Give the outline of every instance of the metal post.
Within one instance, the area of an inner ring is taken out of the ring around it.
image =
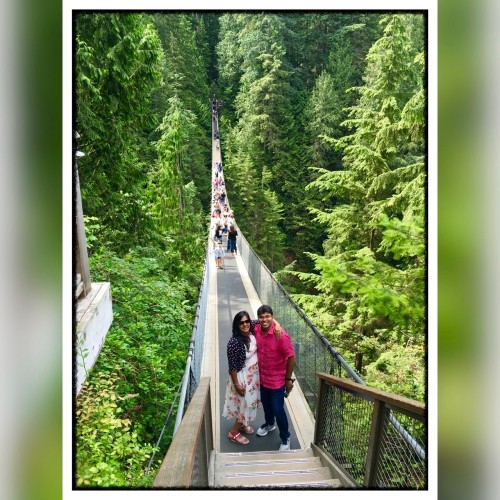
[[[192,340],[190,344],[188,356],[182,384],[181,392],[176,419],[173,432],[173,437],[178,429],[181,423],[184,413],[184,408],[186,397],[187,389],[187,385],[189,381],[191,370],[192,355],[194,346],[194,341]]]

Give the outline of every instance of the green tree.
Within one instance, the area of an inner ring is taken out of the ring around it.
[[[334,162],[337,156],[335,151],[331,146],[324,138],[324,136],[339,138],[341,134],[340,128],[340,124],[343,120],[343,108],[341,99],[339,93],[334,86],[334,80],[331,74],[324,71],[318,78],[311,94],[309,101],[305,110],[307,130],[311,136],[311,156],[316,166],[322,167],[326,167]]]
[[[340,164],[341,155],[323,139],[323,135],[339,138],[346,129],[340,125],[346,116],[342,108],[354,102],[353,94],[346,95],[346,88],[361,84],[361,67],[371,38],[374,21],[379,15],[365,17],[360,14],[321,13],[301,14],[266,13],[225,14],[221,18],[220,42],[217,47],[219,86],[228,102],[223,111],[226,119],[220,125],[226,138],[231,137],[231,152],[226,142],[226,156],[234,160],[238,157],[250,159],[257,176],[266,170],[272,174],[266,183],[286,209],[279,223],[287,259],[297,259],[299,268],[310,268],[311,262],[304,251],[318,251],[325,234],[321,225],[313,223],[306,217],[307,207],[314,204],[312,193],[306,193],[304,187],[316,177],[304,167],[312,162],[307,153],[315,151],[314,164],[323,167]],[[313,99],[309,95],[318,73],[329,70],[330,82],[326,82],[327,72],[320,78]],[[261,187],[263,179],[256,179],[256,184]],[[263,197],[262,193],[256,192],[256,198]],[[226,123],[231,129],[224,133]],[[257,243],[248,235],[252,244]]]
[[[219,40],[216,46],[217,62],[217,85],[220,97],[224,102],[224,116],[231,124],[235,122],[236,116],[235,103],[240,85],[240,80],[243,73],[242,65],[243,59],[240,48],[239,36],[249,15],[239,14],[223,14],[219,21],[220,25]]]
[[[424,224],[425,202],[424,122],[423,56],[412,42],[413,27],[423,20],[420,15],[397,15],[383,16],[384,35],[369,50],[363,86],[357,89],[360,95],[358,103],[350,109],[345,125],[354,132],[338,140],[331,140],[343,153],[343,169],[335,171],[318,169],[319,177],[309,185],[324,201],[335,200],[329,210],[311,209],[317,220],[328,226],[328,237],[324,245],[324,255],[313,255],[318,275],[299,275],[315,287],[320,296],[312,301],[306,295],[297,298],[307,309],[318,308],[318,316],[333,333],[333,341],[352,356],[358,369],[362,370],[364,362],[371,363],[393,342],[399,345],[406,340],[422,346],[425,327],[425,243]]]
[[[283,223],[280,198],[290,190],[290,180],[294,176],[293,162],[289,161],[291,157],[290,137],[293,126],[291,107],[291,88],[288,81],[290,73],[286,68],[285,51],[281,45],[283,32],[287,28],[280,16],[273,14],[245,15],[236,16],[235,23],[242,28],[238,34],[230,29],[226,30],[225,44],[219,46],[220,53],[227,49],[227,41],[237,39],[235,62],[239,56],[241,73],[239,89],[235,102],[237,120],[230,134],[231,147],[236,154],[229,151],[229,185],[239,176],[247,178],[250,172],[253,179],[253,196],[245,208],[245,213],[258,214],[259,222],[250,226],[247,236],[251,242],[264,252],[263,257],[269,266],[274,267],[278,255],[282,254],[282,230],[276,227],[275,222]],[[226,64],[220,68],[221,78],[234,81],[236,76],[235,65]],[[222,26],[230,25],[225,17],[221,22]],[[275,243],[271,245],[263,243],[272,239]]]
[[[208,184],[209,142],[207,133],[209,118],[203,66],[195,65],[200,61],[192,17],[178,18],[179,43],[176,49],[171,35],[170,53],[165,51],[151,17],[143,14],[104,13],[76,15],[76,127],[82,139],[79,148],[87,154],[79,163],[87,234],[90,248],[92,281],[111,281],[114,319],[101,352],[78,399],[76,434],[76,480],[79,487],[130,487],[151,486],[159,455],[148,477],[144,477],[144,470],[168,408],[174,403],[176,390],[182,378],[203,264],[206,239],[200,195],[195,182],[206,192]],[[165,453],[172,429],[168,429],[158,451]],[[176,23],[170,26],[175,33]],[[191,84],[181,85],[187,79]]]
[[[206,69],[209,62],[204,59],[205,44],[198,30],[204,29],[197,17],[193,14],[167,13],[155,13],[155,25],[158,30],[166,58],[163,87],[157,90],[154,97],[156,109],[160,117],[164,117],[170,107],[172,98],[179,98],[182,102],[182,107],[192,115],[189,133],[190,148],[183,153],[183,165],[182,176],[184,183],[193,182],[199,193],[204,209],[209,210],[210,197],[208,187],[210,180],[210,115],[208,102],[209,94]],[[154,142],[158,141],[162,128],[157,128],[150,136]]]
[[[150,100],[152,92],[161,85],[161,76],[164,60],[159,39],[149,16],[141,14],[97,14],[79,13],[76,17],[76,58],[75,78],[76,128],[81,138],[79,147],[87,155],[78,161],[84,212],[90,216],[96,216],[109,231],[106,237],[116,250],[125,251],[132,245],[144,240],[148,232],[147,201],[144,191],[144,173],[148,168],[147,155],[148,147],[143,133],[152,123]]]
[[[153,179],[155,206],[164,231],[179,251],[181,261],[190,261],[194,256],[201,257],[200,252],[203,248],[203,221],[202,208],[196,195],[197,191],[192,181],[187,181],[185,158],[190,146],[190,138],[195,130],[195,115],[184,108],[182,103],[178,97],[173,97],[168,100],[170,105],[159,128],[161,136],[156,145],[159,159],[158,168]]]

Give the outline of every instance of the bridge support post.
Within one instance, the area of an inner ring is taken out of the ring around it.
[[[366,487],[371,487],[375,486],[376,473],[379,459],[380,443],[382,433],[384,424],[384,412],[385,406],[384,402],[375,399],[373,409],[371,431],[367,455],[367,459],[365,472],[364,485]]]

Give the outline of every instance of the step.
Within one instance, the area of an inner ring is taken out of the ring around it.
[[[300,482],[296,482],[292,484],[277,485],[272,485],[273,489],[280,489],[278,488],[289,489],[295,488],[304,489],[310,489],[331,488],[329,489],[337,488],[341,488],[342,485],[339,479],[324,479],[326,480],[308,481]],[[261,486],[264,488],[268,488],[270,486],[259,485],[255,487],[256,489]]]
[[[305,469],[298,469],[293,467],[287,470],[273,471],[273,470],[254,472],[247,472],[241,471],[237,473],[229,473],[222,477],[216,477],[215,483],[217,486],[240,487],[248,486],[249,487],[274,486],[278,485],[285,486],[290,485],[297,486],[307,484],[322,482],[328,480],[332,480],[330,470],[326,467],[313,467]]]
[[[284,451],[270,451],[244,452],[222,453],[217,453],[216,457],[216,461],[221,462],[230,462],[232,463],[236,461],[241,462],[247,462],[258,460],[273,460],[279,457],[279,459],[290,459],[309,458],[314,457],[313,451],[309,448],[305,449],[296,449]]]
[[[288,459],[278,460],[280,459],[271,460],[262,460],[235,462],[219,463],[216,469],[216,474],[224,475],[233,474],[237,474],[242,471],[246,472],[277,471],[289,470],[290,468],[301,469],[305,469],[318,468],[322,467],[319,457],[313,457],[311,458]]]

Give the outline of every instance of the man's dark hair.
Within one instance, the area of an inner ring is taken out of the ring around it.
[[[273,315],[273,311],[271,307],[268,305],[261,305],[257,311],[257,316],[261,316],[266,313]]]

